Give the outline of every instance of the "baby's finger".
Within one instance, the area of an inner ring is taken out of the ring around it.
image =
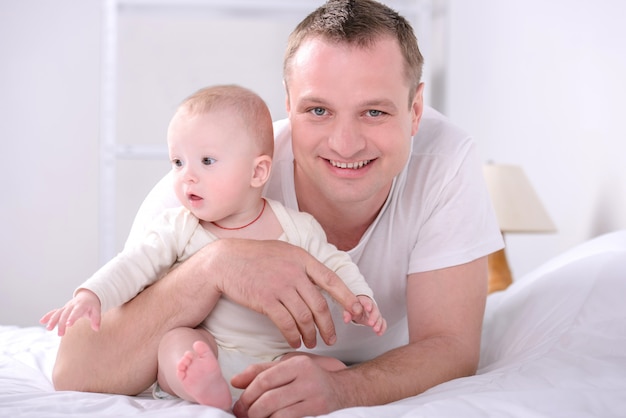
[[[64,309],[58,321],[58,326],[59,336],[64,336],[67,327],[72,325],[73,324],[69,322],[72,313],[75,309]]]
[[[91,322],[91,326],[94,331],[99,331],[100,327],[101,317],[100,311],[98,310],[94,310],[90,316]]]
[[[44,325],[48,325],[52,316],[56,311],[57,310],[53,310],[48,312],[44,315],[43,315],[39,321],[39,323]]]
[[[380,317],[378,317],[373,327],[374,330],[377,334],[381,332],[380,331],[382,326],[382,318]]]
[[[365,311],[366,312],[371,314],[373,312],[375,305],[373,301],[369,298],[363,298],[366,300],[361,301]]]
[[[80,306],[74,306],[68,313],[64,319],[62,317],[64,324],[65,322],[68,327],[74,325],[75,322],[82,317],[85,316],[85,309]]]
[[[387,327],[386,325],[386,321],[385,319],[381,317],[380,320],[380,324],[378,324],[377,328],[377,335],[382,336],[385,332]]]
[[[343,312],[343,317],[344,323],[348,323],[354,320],[356,320],[355,319],[351,313],[345,310]]]
[[[50,331],[51,330],[55,328],[58,324],[59,318],[61,314],[62,310],[56,309],[58,310],[52,311],[47,323],[46,329]]]

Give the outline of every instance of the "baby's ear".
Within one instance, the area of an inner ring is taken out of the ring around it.
[[[251,187],[263,187],[268,180],[271,172],[272,160],[270,156],[266,155],[262,155],[254,159],[253,174],[252,172]]]

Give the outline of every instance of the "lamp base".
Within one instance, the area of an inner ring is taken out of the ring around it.
[[[512,275],[506,257],[505,250],[502,249],[493,253],[488,256],[488,293],[504,290],[512,283]]]

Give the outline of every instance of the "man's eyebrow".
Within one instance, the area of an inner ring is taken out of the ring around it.
[[[324,104],[327,102],[326,101],[318,97],[314,96],[304,96],[300,98],[298,102],[300,103],[315,104]]]
[[[373,99],[365,101],[359,104],[359,107],[365,108],[369,108],[384,107],[388,108],[390,107],[395,109],[396,107],[395,103],[391,100],[382,98],[380,99]],[[300,98],[299,103],[325,105],[327,102],[323,99],[316,96],[304,96]]]
[[[396,108],[396,107],[395,103],[391,100],[387,99],[372,99],[374,100],[369,100],[362,103],[363,108],[364,107],[389,107]]]

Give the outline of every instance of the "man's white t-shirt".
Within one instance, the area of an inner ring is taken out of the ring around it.
[[[340,309],[332,309],[337,335],[337,343],[331,347],[325,346],[320,338],[314,352],[335,357],[349,364],[370,359],[408,342],[408,332],[406,302],[406,280],[408,274],[444,268],[467,263],[502,248],[503,242],[482,175],[481,165],[477,158],[474,140],[432,108],[425,107],[418,132],[413,139],[411,154],[406,166],[396,178],[388,198],[376,219],[366,232],[356,247],[348,252],[373,290],[375,299],[388,324],[388,331],[381,337],[374,334],[369,327],[358,327],[343,322]],[[274,123],[276,141],[272,175],[266,189],[266,196],[284,203],[288,207],[298,210],[293,177],[293,157],[289,122],[284,120]],[[175,196],[169,176],[165,176],[153,189],[140,208],[129,238],[130,242],[155,215],[166,208],[180,205]]]

